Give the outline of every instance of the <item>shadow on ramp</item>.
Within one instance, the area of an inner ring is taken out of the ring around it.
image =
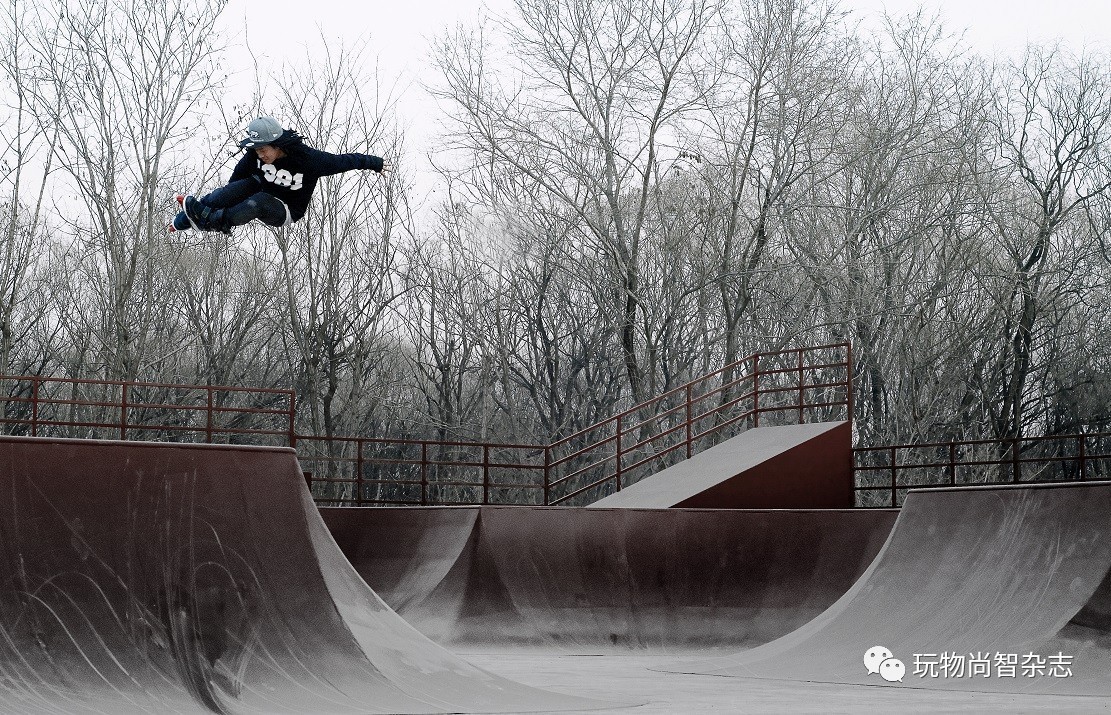
[[[954,690],[1111,696],[1111,483],[911,491],[886,546],[858,583],[824,613],[795,632],[760,647],[734,655],[670,666],[665,671],[727,676]],[[886,648],[907,670],[901,682],[889,682],[865,668],[864,655],[876,647]],[[971,663],[989,661],[986,674],[982,665],[973,673]]]
[[[309,497],[294,452],[286,449],[1,437],[0,454],[0,712],[53,713],[373,713],[510,712],[590,709],[617,705],[546,692],[515,683],[467,664],[413,630],[369,589],[338,550]]]

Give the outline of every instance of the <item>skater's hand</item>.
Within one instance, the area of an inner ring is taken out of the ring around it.
[[[384,174],[387,173],[393,169],[393,165],[387,162],[383,162],[382,169],[378,173]]]

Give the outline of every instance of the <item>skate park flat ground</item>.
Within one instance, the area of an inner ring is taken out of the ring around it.
[[[468,662],[511,680],[547,690],[591,698],[641,701],[642,706],[589,711],[601,715],[676,715],[690,713],[823,713],[831,715],[843,713],[1111,713],[1111,698],[1097,697],[944,691],[914,687],[909,677],[905,684],[869,686],[658,672],[675,661],[675,655],[621,655],[581,656],[536,652],[483,653],[461,653]]]

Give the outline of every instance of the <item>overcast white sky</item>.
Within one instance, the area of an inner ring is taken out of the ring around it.
[[[230,0],[224,15],[226,27],[241,36],[244,26],[254,53],[274,63],[303,58],[307,49],[318,45],[321,37],[350,42],[370,36],[370,52],[378,57],[381,77],[385,80],[397,79],[401,95],[398,109],[406,123],[410,160],[423,162],[421,146],[436,129],[431,117],[435,109],[420,87],[419,78],[428,75],[427,58],[430,38],[461,21],[470,22],[484,6],[496,13],[510,12],[514,0],[392,0],[384,3],[353,0]],[[1015,52],[1028,42],[1058,39],[1078,49],[1085,45],[1111,49],[1111,0],[927,0],[842,0],[841,6],[866,20],[885,8],[895,14],[911,13],[920,5],[939,11],[952,31],[965,31],[968,43],[984,54]],[[230,72],[250,73],[250,56],[232,51]],[[423,173],[425,167],[409,167]]]

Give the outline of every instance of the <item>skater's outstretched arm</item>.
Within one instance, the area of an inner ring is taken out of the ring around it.
[[[325,151],[305,147],[306,154],[316,173],[321,176],[333,175],[353,170],[369,170],[381,173],[388,171],[391,167],[384,162],[383,158],[373,155],[357,153],[333,154]]]

